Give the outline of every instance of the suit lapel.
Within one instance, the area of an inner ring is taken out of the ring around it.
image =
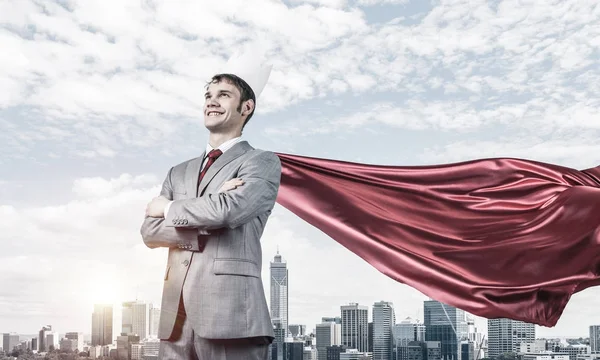
[[[186,169],[185,184],[186,193],[188,198],[193,198],[197,196],[197,190],[198,180],[202,163],[206,153],[206,151],[198,158],[194,159],[189,162]]]
[[[214,177],[224,166],[253,148],[249,145],[247,141],[241,141],[228,150],[215,161],[207,171],[198,187],[197,188],[197,183],[200,173],[201,166],[206,152],[203,153],[202,157],[195,159],[188,164],[186,178],[186,189],[188,194],[192,194],[195,196],[202,196],[203,193],[206,187]]]

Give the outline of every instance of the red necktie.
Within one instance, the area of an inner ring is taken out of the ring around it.
[[[208,169],[216,160],[221,154],[222,156],[222,151],[218,149],[212,149],[208,154],[208,160],[204,168],[201,172],[199,177],[199,181],[198,184],[200,183],[205,174]]]

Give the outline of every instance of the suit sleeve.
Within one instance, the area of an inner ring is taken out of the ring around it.
[[[281,165],[279,157],[275,153],[262,151],[245,162],[236,176],[244,180],[244,184],[236,189],[221,193],[208,193],[198,198],[179,200],[173,201],[165,220],[166,226],[176,229],[196,228],[201,229],[235,228],[264,213],[271,211],[276,201],[281,175]]]
[[[142,224],[140,231],[144,242],[149,248],[166,247],[175,247],[194,251],[198,251],[198,237],[199,233],[197,229],[185,229],[165,226],[165,219],[146,216]],[[170,200],[173,200],[173,195],[171,179],[171,175],[173,168],[171,168],[168,173],[164,181],[160,194]]]

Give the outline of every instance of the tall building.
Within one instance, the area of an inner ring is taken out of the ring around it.
[[[591,350],[592,353],[596,352],[600,352],[600,325],[593,325],[589,327],[590,346]]]
[[[83,333],[79,332],[69,332],[65,334],[65,338],[70,340],[74,340],[76,342],[76,346],[75,347],[79,352],[83,351],[84,342],[84,338]]]
[[[271,303],[270,310],[272,319],[278,319],[287,336],[289,320],[288,317],[288,273],[287,264],[282,259],[282,257],[278,251],[270,265],[270,273],[271,277],[270,296]]]
[[[122,333],[129,335],[131,334],[139,336],[141,340],[148,338],[150,325],[150,310],[152,305],[145,302],[136,300],[136,301],[123,302],[122,307]]]
[[[407,343],[397,347],[396,348],[397,351],[395,360],[441,360],[441,346],[440,342],[411,341]]]
[[[61,351],[65,351],[72,352],[78,350],[77,340],[73,339],[64,338],[60,340],[59,347]]]
[[[20,343],[19,335],[15,333],[4,333],[3,336],[3,343],[2,348],[5,353],[8,354],[13,351],[15,347],[19,345]]]
[[[474,349],[474,353],[475,359],[482,359],[486,357],[487,351],[487,337],[484,333],[479,331],[475,325],[475,321],[474,317],[470,316],[471,315],[467,313],[468,329],[469,342],[473,343]]]
[[[143,353],[144,360],[148,359],[154,359],[158,360],[159,351],[160,343],[160,339],[156,338],[152,338],[143,342],[143,349],[142,353]]]
[[[493,358],[506,353],[511,353],[515,354],[519,352],[521,343],[533,343],[535,340],[535,325],[533,324],[523,322],[509,319],[488,319],[488,357]]]
[[[289,329],[290,336],[295,337],[299,336],[306,335],[306,325],[293,324],[289,324],[288,327],[288,331]]]
[[[284,360],[284,344],[286,337],[286,332],[283,326],[281,319],[277,318],[272,319],[274,335],[274,339],[272,343],[272,360]]]
[[[293,340],[291,341],[286,341],[283,346],[284,350],[284,360],[303,360],[304,356],[304,351],[305,345],[302,340]]]
[[[94,311],[92,315],[92,346],[99,345],[103,346],[113,344],[113,305],[97,304],[94,307]]]
[[[398,346],[408,346],[408,343],[414,341],[421,342],[425,342],[425,336],[426,330],[425,325],[421,323],[417,320],[407,317],[407,318],[398,323],[394,325],[392,330],[394,339],[394,343]]]
[[[476,359],[475,348],[475,343],[471,341],[466,340],[461,342],[461,360],[474,360]]]
[[[367,352],[371,353],[372,355],[373,351],[373,322],[369,322],[368,325],[368,347]]]
[[[137,335],[128,334],[126,335],[122,334],[119,336],[117,336],[117,349],[116,347],[117,358],[125,360],[132,359],[132,344],[140,344],[140,337]]]
[[[426,328],[426,341],[441,342],[441,359],[446,360],[461,360],[461,342],[468,339],[468,327],[466,313],[462,310],[442,303],[434,300],[429,300],[424,302],[424,324]]]
[[[350,304],[341,306],[341,326],[342,332],[341,336],[342,344],[351,349],[356,349],[360,352],[367,352],[369,347],[368,336],[368,307],[354,303]]]
[[[339,359],[342,360],[371,360],[373,355],[368,352],[365,352],[359,351],[355,349],[346,349],[345,352],[340,353],[339,355]]]
[[[38,351],[41,352],[48,352],[49,350],[49,345],[51,345],[52,344],[47,344],[47,336],[52,330],[52,326],[50,325],[46,325],[48,326],[43,326],[41,330],[39,331],[38,340]]]
[[[393,303],[381,301],[374,303],[373,308],[373,360],[392,360],[393,338],[393,327],[396,321]]]
[[[158,332],[160,317],[160,309],[158,308],[151,308],[150,311],[149,319],[150,321],[149,336],[155,338],[158,336]]]
[[[341,324],[337,324],[332,321],[325,322],[316,325],[316,345],[318,356],[318,360],[327,360],[327,347],[341,344]]]
[[[322,322],[333,322],[341,325],[341,317],[337,316],[339,317],[322,317],[321,323]]]
[[[60,345],[60,340],[58,332],[54,331],[49,331],[47,332],[46,333],[46,341],[45,343],[46,347],[46,351],[49,351],[55,349],[59,349]]]
[[[282,360],[284,356],[284,342],[289,333],[288,324],[289,326],[288,311],[288,272],[287,265],[283,260],[278,250],[273,260],[270,264],[270,309],[275,335],[273,350],[276,351],[276,356],[271,360]]]

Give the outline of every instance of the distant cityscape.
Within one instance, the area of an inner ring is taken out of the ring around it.
[[[289,324],[289,270],[279,251],[270,263],[270,310],[275,336],[269,352],[270,360],[530,360],[600,360],[600,325],[589,325],[589,338],[571,339],[536,339],[535,325],[508,319],[489,319],[486,335],[475,326],[474,316],[464,311],[434,300],[426,300],[423,305],[423,319],[407,318],[397,321],[393,303],[386,301],[375,302],[371,307],[356,303],[340,304],[340,313],[322,317],[321,322],[308,334],[306,324]],[[85,339],[82,332],[67,332],[61,335],[50,325],[43,325],[36,336],[24,336],[14,333],[4,333],[0,351],[0,359],[13,358],[149,360],[157,360],[160,341],[157,337],[161,310],[146,301],[136,300],[121,303],[121,331],[117,336],[113,328],[113,304],[94,304],[90,339]]]

